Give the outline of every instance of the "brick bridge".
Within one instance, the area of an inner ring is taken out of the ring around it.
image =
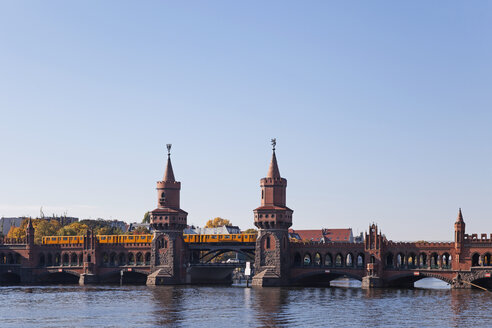
[[[229,250],[255,255],[253,286],[329,285],[331,280],[344,276],[362,281],[362,288],[389,287],[412,287],[414,282],[422,278],[431,277],[447,282],[454,288],[471,288],[471,283],[492,288],[492,234],[466,234],[461,209],[454,224],[454,242],[392,242],[380,233],[376,224],[370,225],[363,243],[303,243],[289,239],[288,229],[292,224],[292,210],[286,206],[286,194],[287,180],[281,177],[274,148],[267,176],[260,180],[261,192],[261,206],[254,210],[254,223],[260,229],[255,245],[190,245],[184,242],[183,231],[187,224],[187,213],[180,208],[180,195],[181,183],[175,180],[169,153],[164,178],[157,183],[157,208],[151,212],[151,225],[154,230],[154,236],[151,243],[99,243],[96,237],[88,231],[82,244],[34,245],[34,228],[30,222],[27,227],[25,239],[15,241],[3,240],[0,244],[0,284],[73,283],[117,283],[122,279],[124,283],[146,283],[150,285],[210,282],[228,280],[235,265],[206,265],[197,261],[199,251],[219,252]]]

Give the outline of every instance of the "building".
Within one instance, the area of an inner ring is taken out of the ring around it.
[[[63,226],[71,224],[79,221],[79,218],[74,217],[60,216],[54,216],[50,217],[42,217],[39,219],[49,220],[53,220],[57,221]]]
[[[341,229],[330,229],[322,228],[324,229],[308,230],[299,230],[289,229],[289,237],[303,241],[312,241],[321,243],[332,242],[354,242],[353,232],[351,228]]]
[[[131,232],[141,227],[142,227],[149,230],[150,231],[152,231],[152,229],[150,225],[150,223],[139,223],[133,222],[135,223],[131,223],[128,225],[128,229],[126,231],[126,227],[123,231],[127,232]]]
[[[0,234],[6,236],[12,227],[20,227],[22,221],[26,218],[22,217],[14,217],[8,218],[2,217],[0,220]]]

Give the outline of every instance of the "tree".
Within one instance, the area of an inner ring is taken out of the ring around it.
[[[70,224],[61,228],[57,231],[57,235],[62,236],[78,236],[87,234],[88,226],[79,222],[74,222]]]
[[[33,222],[33,226],[35,230],[34,241],[37,244],[41,244],[42,240],[42,237],[48,236],[52,236],[57,235],[58,230],[60,230],[61,226],[59,222],[55,220],[38,219],[31,221]],[[27,222],[26,220],[26,224],[27,226]]]
[[[257,233],[257,230],[253,228],[252,228],[245,230],[244,233],[247,234],[253,234]]]
[[[143,218],[142,223],[150,223],[150,212],[146,212]]]
[[[134,236],[135,235],[150,234],[149,228],[148,230],[146,227],[141,226],[139,227],[138,227],[131,232]]]
[[[214,228],[224,226],[229,226],[233,224],[229,221],[229,220],[218,217],[216,217],[216,218],[208,220],[205,226],[205,228]]]

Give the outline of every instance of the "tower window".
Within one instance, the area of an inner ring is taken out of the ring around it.
[[[165,193],[163,191],[161,194],[161,197],[164,201],[165,197]]]
[[[264,190],[262,190],[262,199],[264,199]]]

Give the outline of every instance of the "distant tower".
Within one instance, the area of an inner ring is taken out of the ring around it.
[[[163,180],[157,182],[157,208],[151,212],[150,224],[154,231],[154,236],[151,248],[151,269],[152,273],[148,276],[147,284],[152,285],[184,283],[186,274],[184,266],[186,255],[187,247],[183,239],[183,231],[187,225],[187,213],[180,208],[180,195],[181,183],[175,180],[174,174],[170,157],[171,144],[167,144],[168,155],[166,168]]]
[[[454,225],[455,229],[455,249],[456,253],[455,260],[457,265],[459,265],[460,260],[460,256],[464,245],[465,225],[463,218],[462,212],[460,207],[457,219]]]
[[[289,243],[288,229],[292,224],[292,210],[286,206],[286,194],[287,180],[281,177],[278,167],[275,151],[276,143],[276,139],[272,139],[273,153],[267,177],[260,180],[261,192],[261,206],[254,210],[254,225],[260,229],[256,243],[255,260],[255,275],[253,278],[253,285],[260,286],[268,286],[283,285],[288,283]]]

